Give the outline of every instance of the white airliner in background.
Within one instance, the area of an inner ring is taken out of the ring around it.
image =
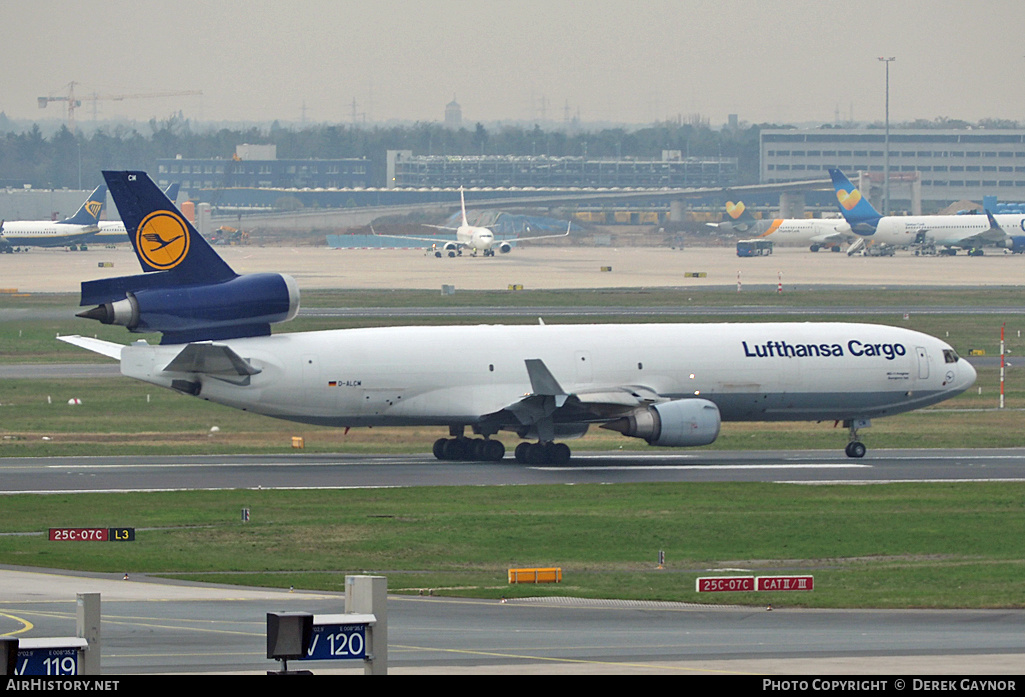
[[[89,243],[114,244],[128,241],[128,235],[123,221],[119,220],[113,221],[99,221],[97,224],[98,230],[83,241]],[[175,203],[180,189],[180,182],[172,182],[164,191],[165,194],[172,203]]]
[[[656,446],[701,446],[716,441],[723,421],[838,421],[849,430],[847,455],[861,458],[866,451],[856,434],[873,419],[935,404],[966,390],[975,381],[976,371],[944,341],[906,328],[857,323],[603,324],[379,327],[271,334],[270,324],[291,319],[298,312],[299,292],[294,280],[279,274],[236,274],[142,172],[103,172],[145,272],[141,275],[83,282],[81,306],[95,306],[78,315],[138,332],[163,332],[160,346],[139,341],[126,345],[77,335],[59,339],[120,361],[123,375],[225,405],[291,421],[329,426],[435,426],[447,428],[449,437],[436,440],[433,452],[438,459],[502,460],[504,443],[490,437],[504,430],[535,441],[517,445],[516,460],[529,463],[566,463],[572,453],[560,439],[580,437],[592,426],[613,430]]]
[[[1025,214],[990,214],[882,216],[840,170],[834,169],[830,171],[842,214],[857,234],[876,243],[912,248],[923,251],[938,251],[943,254],[953,255],[960,249],[966,249],[970,255],[981,256],[985,247],[997,247],[1016,253],[1025,253]]]
[[[445,241],[434,238],[424,238],[401,235],[381,235],[371,229],[375,236],[430,242],[435,247],[435,256],[440,257],[445,253],[451,258],[462,254],[463,249],[469,249],[474,257],[479,252],[486,256],[494,256],[496,250],[504,254],[511,251],[513,243],[518,242],[569,236],[572,222],[567,225],[567,231],[558,235],[536,236],[531,237],[496,240],[493,231],[486,227],[474,226],[469,224],[466,213],[464,189],[460,186],[461,210],[462,214],[461,223],[457,228],[443,226],[427,225],[434,228],[455,232],[456,237],[455,241]]]
[[[717,223],[707,223],[709,227],[714,227],[725,233],[739,233],[751,235],[755,238],[767,239],[780,246],[809,246],[810,251],[816,252],[823,248],[838,252],[843,244],[850,242],[856,238],[847,222],[842,218],[757,219],[747,210],[742,202],[727,202],[727,213],[730,219]]]
[[[0,248],[6,251],[19,246],[60,247],[78,244],[97,232],[99,217],[105,205],[107,189],[104,184],[96,188],[73,216],[59,221],[0,221]]]

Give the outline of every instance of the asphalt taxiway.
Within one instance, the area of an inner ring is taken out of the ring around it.
[[[725,676],[782,675],[1019,675],[1025,658],[1025,610],[967,611],[872,611],[816,610],[626,601],[588,601],[555,598],[500,601],[391,594],[387,600],[390,674],[580,674]],[[77,593],[100,593],[102,616],[102,667],[104,675],[208,673],[260,673],[281,667],[266,657],[266,612],[340,613],[345,606],[341,594],[174,583],[138,576],[72,574],[0,567],[0,635],[73,636]],[[303,662],[298,666],[319,673],[362,673],[362,664],[349,662]]]

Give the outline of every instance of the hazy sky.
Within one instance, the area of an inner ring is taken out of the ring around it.
[[[180,109],[197,120],[301,120],[317,122],[352,122],[354,99],[359,120],[442,121],[446,103],[455,97],[462,107],[464,122],[507,120],[562,120],[567,112],[583,120],[636,123],[701,114],[717,127],[733,112],[746,122],[883,121],[886,71],[878,56],[897,58],[890,66],[890,120],[1004,118],[1025,121],[1025,3],[1021,0],[860,0],[856,2],[741,0],[515,0],[361,0],[152,1],[148,0],[10,0],[0,5],[0,26],[3,30],[1,110],[12,118],[48,118],[62,113],[63,102],[39,110],[36,97],[63,95],[74,80],[77,98],[201,90],[202,96],[85,101],[76,113],[80,124],[94,117],[163,118]]]

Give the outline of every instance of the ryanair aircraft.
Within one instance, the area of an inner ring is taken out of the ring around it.
[[[107,189],[106,185],[99,185],[74,215],[61,221],[8,221],[0,222],[0,246],[8,250],[13,247],[23,246],[56,247],[72,245],[85,240],[97,232],[99,218],[105,205]]]
[[[424,326],[350,329],[271,334],[271,324],[292,319],[299,309],[299,292],[293,278],[278,274],[237,274],[223,261],[143,172],[104,172],[145,274],[82,283],[81,316],[140,332],[162,332],[159,346],[140,341],[126,345],[80,336],[64,336],[59,339],[120,361],[122,374],[206,400],[291,421],[329,426],[439,426],[449,432],[433,444],[438,459],[502,460],[506,447],[492,436],[507,430],[525,439],[514,450],[518,462],[566,463],[572,453],[563,440],[581,436],[594,425],[658,446],[702,446],[716,441],[722,421],[837,420],[849,430],[847,455],[861,458],[866,450],[857,433],[873,419],[938,403],[967,389],[975,381],[976,371],[943,340],[903,328],[849,323],[623,324],[496,326]]]

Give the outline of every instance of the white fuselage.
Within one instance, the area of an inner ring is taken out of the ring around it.
[[[488,251],[492,249],[495,244],[495,237],[492,231],[487,228],[463,224],[458,227],[456,233],[456,241],[461,244],[475,251]]]
[[[919,244],[928,244],[940,246],[962,246],[966,240],[989,230],[991,226],[986,215],[936,215],[934,216],[885,216],[879,220],[874,234],[864,236],[877,242],[904,247]],[[1025,216],[1018,214],[1002,214],[993,216],[999,226],[1010,236],[1025,235]],[[1009,239],[1005,245],[994,243],[998,246],[1010,246]]]
[[[837,246],[853,236],[850,226],[846,221],[840,218],[834,219],[823,219],[775,219],[770,221],[768,229],[760,236],[771,240],[774,244],[782,246],[803,246],[807,245],[830,246]]]
[[[716,403],[723,421],[819,420],[868,418],[904,412],[941,401],[967,389],[975,379],[974,369],[941,340],[914,331],[880,325],[835,323],[757,323],[749,324],[683,324],[468,326],[371,328],[294,333],[220,341],[260,371],[246,385],[210,376],[162,370],[184,347],[132,344],[121,350],[122,374],[169,388],[173,380],[198,380],[202,383],[200,398],[282,419],[333,426],[473,424],[524,399],[533,390],[524,361],[540,358],[567,394],[578,394],[625,387],[675,400],[699,397]]]
[[[4,223],[0,234],[10,245],[19,246],[56,247],[74,244],[94,234],[98,229],[97,225],[83,225],[60,222],[32,221],[10,221]]]
[[[111,244],[128,241],[128,234],[122,221],[102,221],[98,223],[98,231],[88,238],[88,242],[105,243]]]

